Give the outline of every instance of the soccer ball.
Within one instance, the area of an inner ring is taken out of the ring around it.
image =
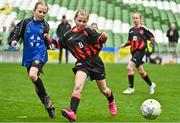
[[[148,99],[146,100],[142,103],[142,104],[140,108],[141,114],[142,112],[143,117],[150,120],[155,119],[160,115],[161,111],[161,106],[159,102],[157,100],[153,99]]]

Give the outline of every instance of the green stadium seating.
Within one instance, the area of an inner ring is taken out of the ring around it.
[[[160,21],[153,21],[153,23],[154,29],[158,29],[161,30],[161,26]]]
[[[126,43],[128,40],[128,33],[121,33],[122,37],[122,43]]]
[[[107,8],[107,3],[104,1],[100,1],[99,15],[99,16],[106,17],[106,13],[107,9],[104,8]]]
[[[25,18],[26,12],[23,10],[19,11],[19,12],[17,16],[17,20],[21,20]]]
[[[55,4],[59,5],[60,7],[62,0],[55,0],[54,3]]]
[[[62,6],[64,7],[68,7],[68,6],[70,2],[70,0],[62,0]]]
[[[125,23],[130,23],[129,13],[130,13],[128,9],[123,9],[122,12],[122,22]]]
[[[108,3],[107,6],[107,14],[106,18],[112,20],[114,19],[114,8],[113,10],[114,6],[112,3]]]
[[[54,0],[47,0],[47,3],[53,5],[54,4]]]
[[[86,10],[90,13],[91,13],[92,5],[93,5],[93,1],[91,0],[85,0],[85,8],[84,6],[85,10]]]
[[[120,46],[120,45],[122,42],[122,38],[120,34],[121,33],[114,33],[113,37],[114,45],[116,46]]]
[[[115,6],[114,11],[114,20],[121,20],[122,15],[121,12],[121,8],[119,6]]]
[[[75,9],[83,9],[85,4],[85,0],[80,0],[76,1],[77,3],[77,8]]]
[[[69,9],[72,10],[76,10],[76,7],[77,1],[73,0],[71,0],[69,4]]]
[[[161,24],[162,31],[165,33],[166,33],[169,27],[167,24]]]
[[[113,35],[112,31],[108,30],[103,30],[107,33],[108,37],[106,44],[107,47],[113,47],[114,46],[113,41]]]
[[[138,5],[137,10],[138,11],[142,13],[144,16],[145,12],[145,9],[143,5]]]
[[[169,20],[167,14],[165,10],[161,10],[160,13],[161,22],[164,24],[168,24],[169,22]]]
[[[167,15],[169,20],[169,23],[175,23],[176,21],[175,20],[174,13],[173,15],[172,11],[167,11]]]
[[[153,20],[155,20],[160,21],[160,17],[159,10],[158,9],[154,7],[153,9],[152,7],[153,16]]]
[[[145,17],[152,18],[153,17],[153,13],[151,8],[149,7],[145,7]]]
[[[154,27],[153,23],[152,18],[145,18],[145,22],[149,29],[154,29]]]

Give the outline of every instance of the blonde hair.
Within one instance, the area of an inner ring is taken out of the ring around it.
[[[135,12],[131,15],[138,14],[140,18],[141,20],[142,18],[142,14],[139,12]]]
[[[87,16],[87,19],[89,19],[89,14],[86,10],[82,9],[80,9],[75,12],[75,16],[74,19],[77,18],[78,15]]]
[[[38,6],[39,5],[46,6],[48,11],[49,8],[46,2],[42,0],[38,0],[38,1],[35,5],[33,10],[36,10]]]

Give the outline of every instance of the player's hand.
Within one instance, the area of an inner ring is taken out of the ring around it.
[[[107,34],[104,32],[102,32],[101,35],[101,40],[104,44],[106,42],[107,38]]]
[[[14,47],[15,47],[17,43],[18,42],[14,40],[11,42],[11,46]]]
[[[153,47],[154,45],[154,41],[151,41],[150,43],[150,47]]]
[[[120,48],[124,48],[125,47],[125,43],[122,43],[120,46]]]
[[[48,33],[45,33],[44,36],[45,39],[48,39],[49,38]]]
[[[49,47],[51,50],[55,50],[55,44],[50,44]]]

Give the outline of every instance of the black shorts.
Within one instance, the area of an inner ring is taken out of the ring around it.
[[[44,63],[39,60],[33,60],[31,66],[29,67],[27,67],[28,74],[29,72],[31,67],[36,67],[39,71],[38,76],[39,74],[39,73],[43,73],[43,67],[45,63]]]
[[[105,79],[105,71],[104,64],[100,57],[98,56],[93,56],[93,57],[86,60],[82,60],[81,62],[81,60],[76,62],[74,69],[73,67],[73,72],[76,74],[77,71],[80,70],[84,71],[90,79],[91,81],[94,80],[101,80]]]
[[[133,53],[132,54],[131,62],[132,60],[136,65],[136,67],[138,67],[143,64],[144,64],[144,60],[143,62],[142,60],[145,54],[145,51],[136,51]]]

